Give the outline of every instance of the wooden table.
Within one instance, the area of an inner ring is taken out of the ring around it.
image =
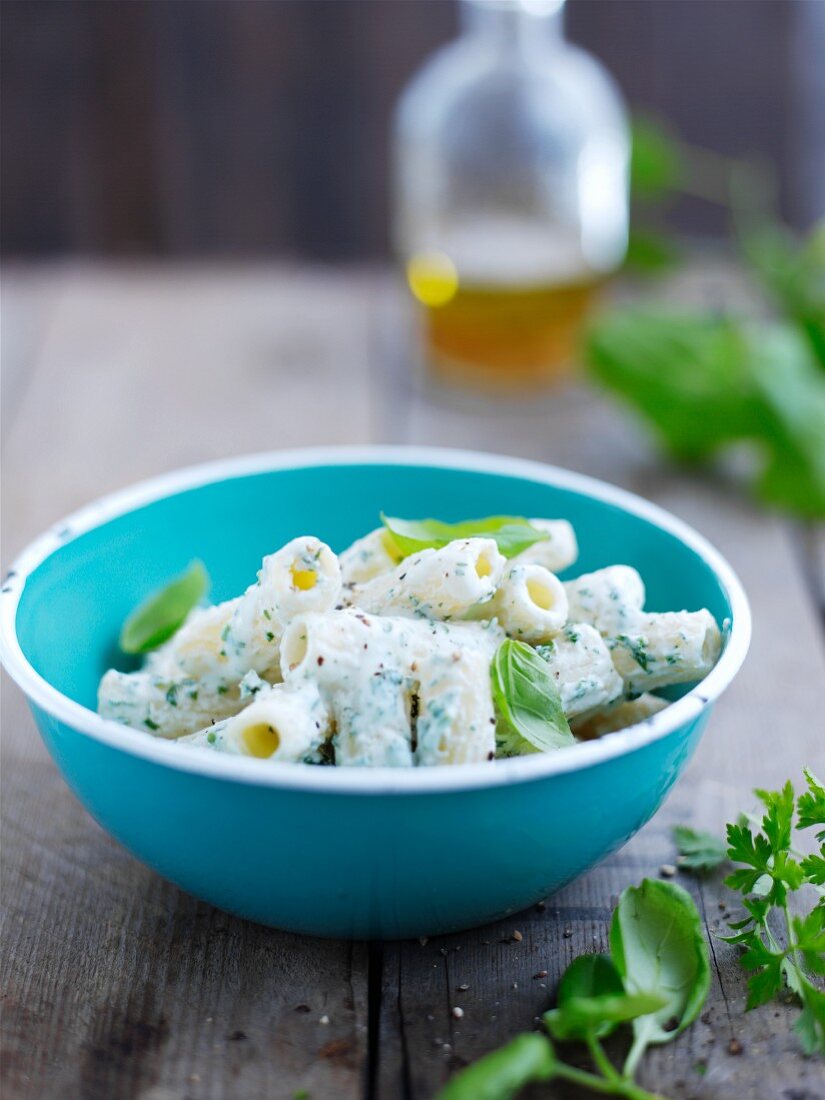
[[[139,864],[94,824],[66,788],[42,745],[19,692],[7,682],[3,697],[4,918],[2,975],[5,1100],[235,1100],[349,1100],[428,1100],[452,1071],[526,1028],[550,1005],[557,976],[577,953],[606,948],[609,913],[621,889],[675,860],[670,830],[675,821],[720,831],[724,822],[751,803],[750,788],[800,780],[803,764],[824,764],[825,652],[816,595],[823,585],[823,541],[753,507],[719,480],[697,481],[656,458],[630,419],[588,389],[576,386],[537,405],[508,406],[430,397],[411,387],[399,358],[387,282],[382,274],[270,267],[66,266],[7,268],[3,288],[5,564],[47,524],[99,494],[175,466],[233,454],[315,443],[412,442],[480,448],[542,459],[614,481],[671,509],[710,537],[738,570],[754,604],[755,632],[750,659],[717,710],[697,755],[661,813],[624,849],[540,907],[481,930],[419,942],[372,944],[313,940],[252,925],[196,901]],[[713,988],[703,1016],[679,1041],[647,1055],[640,1079],[670,1097],[727,1099],[825,1098],[822,1065],[802,1058],[790,1030],[798,1010],[778,1003],[744,1016],[745,984],[733,950],[716,938],[729,896],[716,877],[702,881],[680,876],[704,915],[714,966]],[[687,275],[676,292],[717,299],[739,292],[722,271]],[[534,1097],[573,1095],[550,1085]]]

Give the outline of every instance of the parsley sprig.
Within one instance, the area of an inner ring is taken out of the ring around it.
[[[731,935],[723,939],[742,947],[741,965],[749,972],[747,1011],[765,1003],[787,987],[799,1000],[803,1009],[794,1028],[806,1054],[825,1053],[825,993],[815,981],[825,975],[825,789],[809,770],[805,770],[807,790],[797,799],[790,781],[779,791],[755,791],[765,809],[760,819],[748,814],[727,827],[728,859],[739,866],[724,880],[731,889],[741,893],[746,916],[730,923]],[[803,855],[792,843],[794,831],[817,827],[818,853]],[[812,909],[799,915],[796,910],[812,892],[819,897]]]

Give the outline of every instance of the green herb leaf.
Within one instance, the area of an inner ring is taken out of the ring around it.
[[[544,1014],[544,1021],[553,1036],[560,1040],[599,1038],[606,1036],[622,1023],[658,1010],[665,1004],[663,997],[644,993],[631,995],[625,993],[621,978],[610,957],[602,954],[580,956],[574,960],[563,975],[558,988],[557,1008]]]
[[[623,994],[590,998],[573,998],[564,1006],[544,1013],[544,1022],[553,1037],[560,1041],[579,1040],[591,1037],[599,1038],[607,1035],[619,1025],[646,1016],[659,1010],[665,1005],[666,1000],[662,995],[643,993]]]
[[[663,444],[677,457],[690,461],[704,458],[730,442],[760,433],[760,403],[754,382],[748,374],[746,337],[738,324],[718,317],[636,308],[608,313],[590,326],[586,347],[589,362],[598,380],[632,404],[651,421]]]
[[[825,886],[825,856],[821,855],[812,854],[801,859],[800,866],[806,879],[809,883],[814,885]]]
[[[133,654],[149,652],[167,641],[181,626],[189,613],[200,601],[208,589],[209,579],[205,568],[201,562],[196,560],[191,563],[186,572],[152,595],[130,614],[123,626],[119,641],[120,647],[124,652]]]
[[[805,336],[820,365],[825,368],[825,221],[816,226],[806,242],[799,241],[784,227],[774,222],[768,221],[747,235],[743,243],[745,255],[764,285]]]
[[[564,713],[557,687],[547,664],[532,648],[524,643],[509,639],[499,646],[491,665],[492,694],[498,717],[497,740],[501,755],[516,755],[534,752],[549,752],[576,743]]]
[[[799,993],[804,1008],[794,1026],[794,1030],[798,1036],[804,1052],[809,1055],[820,1054],[825,1056],[825,993],[804,978],[801,983]]]
[[[825,907],[817,906],[804,917],[796,916],[792,919],[793,938],[802,957],[805,966],[809,973],[820,976],[825,974]]]
[[[825,826],[825,788],[809,769],[805,769],[804,773],[808,790],[800,796],[797,804],[798,820],[798,827],[802,829],[817,826]],[[825,841],[825,828],[816,834],[817,838],[821,843]]]
[[[511,1100],[523,1087],[532,1082],[549,1080],[554,1076],[557,1064],[552,1044],[547,1038],[536,1033],[524,1033],[456,1074],[438,1094],[435,1100]]]
[[[744,865],[727,878],[725,883],[742,892],[747,918],[729,923],[735,935],[726,938],[744,949],[740,964],[749,972],[747,1009],[756,1008],[781,992],[786,984],[802,1003],[802,1014],[794,1027],[807,1053],[820,1050],[825,1054],[825,995],[811,983],[811,976],[825,976],[825,852],[825,843],[819,853],[803,857],[793,846],[794,810],[798,813],[797,827],[804,828],[825,823],[825,790],[809,770],[804,771],[808,789],[797,801],[789,781],[780,791],[756,791],[766,810],[759,820],[748,814],[728,827],[729,857]],[[807,884],[820,893],[820,903],[806,914],[790,916],[789,894]],[[784,937],[775,927],[780,920],[784,925]]]
[[[677,825],[672,830],[675,843],[680,856],[678,862],[681,868],[701,875],[717,869],[726,859],[726,845],[721,839],[707,832],[695,830],[687,826]]]
[[[620,995],[624,993],[624,986],[620,975],[610,956],[606,954],[595,953],[580,956],[573,960],[560,979],[557,995],[558,1006],[563,1007],[573,999]]]
[[[400,554],[405,557],[425,549],[440,548],[457,539],[478,538],[490,538],[495,540],[500,553],[507,558],[511,558],[538,542],[548,539],[549,534],[534,527],[523,517],[496,516],[450,524],[435,519],[407,520],[387,516],[381,513],[381,518]]]
[[[630,175],[631,183],[631,192],[635,198],[647,200],[659,200],[682,185],[685,172],[680,142],[661,124],[646,118],[635,118],[632,123],[632,145]]]
[[[658,276],[676,266],[681,258],[681,252],[676,242],[664,233],[649,227],[632,226],[629,235],[624,268],[635,274],[650,276]]]
[[[755,930],[744,943],[745,950],[740,959],[740,963],[745,970],[754,972],[748,980],[748,996],[745,1010],[750,1010],[772,999],[783,988],[783,969],[784,953],[772,951],[762,940]]]
[[[802,339],[789,328],[777,325],[751,325],[718,316],[635,309],[607,314],[591,325],[586,342],[586,355],[597,379],[648,418],[662,444],[677,458],[691,462],[706,459],[734,443],[746,441],[756,445],[763,460],[756,487],[764,501],[810,519],[825,516],[825,379]]]
[[[675,883],[646,879],[637,887],[629,887],[622,894],[613,916],[610,932],[611,953],[628,994],[644,992],[661,996],[663,1004],[654,1012],[634,1020],[634,1041],[624,1071],[631,1072],[647,1045],[669,1042],[695,1019],[705,1002],[710,986],[710,965],[700,916],[689,894]]]

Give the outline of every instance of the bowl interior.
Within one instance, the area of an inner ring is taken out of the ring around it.
[[[18,638],[25,657],[45,680],[72,700],[95,710],[98,679],[107,667],[130,668],[130,662],[116,648],[121,622],[140,600],[200,557],[212,578],[211,600],[218,601],[237,595],[253,581],[262,558],[298,534],[315,534],[337,551],[379,524],[379,512],[411,518],[430,516],[451,520],[499,514],[568,518],[577,530],[581,554],[570,576],[617,562],[636,566],[646,582],[649,610],[710,609],[720,623],[732,613],[726,594],[711,566],[675,535],[622,508],[572,489],[518,476],[425,465],[319,465],[234,476],[185,490],[135,509],[81,534],[65,531],[66,542],[41,563],[28,578],[16,615]]]

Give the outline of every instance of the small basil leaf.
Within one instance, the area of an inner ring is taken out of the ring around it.
[[[560,1041],[591,1037],[600,1038],[606,1036],[622,1023],[646,1017],[663,1008],[666,1002],[665,997],[659,994],[641,992],[632,994],[618,994],[589,997],[572,997],[564,1004],[544,1014],[545,1025],[554,1037]]]
[[[636,199],[658,200],[679,189],[685,175],[684,152],[681,143],[666,129],[654,120],[638,117],[632,122],[631,191]]]
[[[610,957],[604,954],[590,954],[576,957],[561,977],[557,994],[557,1015],[564,1016],[563,1010],[574,1001],[609,996],[624,996],[624,989],[621,978]],[[611,1020],[602,1020],[591,1029],[596,1037],[607,1035],[616,1026]],[[547,1025],[558,1039],[569,1037],[558,1032],[565,1029],[554,1014],[552,1021],[546,1018]]]
[[[647,1045],[665,1043],[673,1039],[695,1019],[705,1002],[710,985],[710,965],[700,917],[689,894],[674,883],[646,879],[637,887],[629,887],[622,894],[613,915],[610,933],[611,953],[627,993],[647,992],[662,996],[664,1002],[659,1009],[634,1021],[634,1042],[624,1070],[630,1073]]]
[[[120,647],[124,652],[135,654],[148,652],[156,648],[173,636],[183,623],[189,613],[201,600],[209,586],[208,574],[203,564],[196,560],[191,563],[185,573],[151,595],[130,614],[123,626],[119,641]]]
[[[557,1000],[559,1007],[563,1007],[567,1002],[575,998],[589,998],[607,995],[620,995],[624,993],[624,987],[619,973],[609,955],[603,954],[589,954],[576,957],[562,976],[558,987]]]
[[[518,1036],[499,1049],[483,1057],[454,1076],[438,1094],[435,1100],[510,1100],[518,1094],[523,1087],[532,1082],[549,1080],[555,1074],[556,1060],[552,1044],[546,1037],[536,1033],[525,1033]]]
[[[659,275],[677,265],[681,257],[679,248],[675,241],[663,233],[648,227],[642,228],[631,228],[625,260],[625,268],[640,275]]]
[[[509,638],[499,646],[491,665],[492,694],[498,716],[497,741],[501,755],[518,755],[527,753],[552,751],[576,743],[564,713],[556,684],[546,662],[530,646]]]
[[[513,557],[538,542],[549,538],[548,533],[532,526],[527,520],[521,517],[497,516],[474,520],[468,520],[452,524],[433,519],[406,520],[381,514],[381,519],[389,532],[400,553],[405,557],[425,549],[440,548],[457,539],[476,538],[490,538],[495,540],[500,553],[507,558]]]
[[[675,843],[679,854],[679,867],[700,875],[714,870],[727,860],[727,847],[725,841],[707,832],[695,830],[687,826],[677,825],[672,830]]]

